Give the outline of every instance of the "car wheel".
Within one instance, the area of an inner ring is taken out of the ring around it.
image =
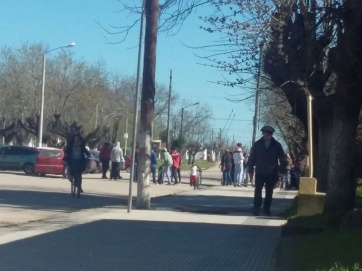
[[[46,175],[46,173],[40,173],[38,174],[42,177],[45,177]]]
[[[126,169],[125,169],[127,173],[130,173],[131,172],[131,168],[130,167],[126,167]]]
[[[30,163],[26,163],[25,165],[24,163],[23,169],[25,173],[25,174],[30,175],[34,173],[34,164]]]

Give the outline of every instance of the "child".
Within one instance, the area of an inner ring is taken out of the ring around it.
[[[194,164],[196,163],[192,163],[190,169],[190,186],[194,186],[196,183],[198,175],[198,167]]]

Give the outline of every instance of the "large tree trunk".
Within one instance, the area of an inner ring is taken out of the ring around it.
[[[318,150],[318,157],[316,161],[316,165],[315,169],[317,181],[317,192],[327,192],[327,183],[329,164],[329,157],[331,142],[331,136],[333,133],[333,120],[330,115],[326,114],[318,116],[318,129],[316,129],[318,133],[318,142],[316,146],[315,150]]]
[[[334,214],[343,213],[354,208],[354,201],[351,196],[353,192],[353,179],[352,177],[354,161],[354,150],[356,139],[358,120],[360,109],[360,104],[356,103],[347,105],[342,98],[337,96],[335,100],[333,111],[333,132],[331,136],[329,164],[327,184],[327,192],[324,210],[325,213]]]
[[[151,163],[150,159],[151,155],[151,145],[153,125],[154,106],[155,88],[156,51],[157,39],[159,4],[159,0],[146,0],[146,24],[145,39],[144,62],[142,90],[141,107],[140,125],[139,140],[139,159],[137,168],[138,172],[137,209],[150,209],[150,167]]]

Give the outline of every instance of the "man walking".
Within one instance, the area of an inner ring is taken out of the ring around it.
[[[157,160],[157,156],[156,149],[157,148],[153,147],[151,153],[151,166],[152,180],[154,184],[157,184],[156,176]]]
[[[115,146],[112,150],[111,152],[111,156],[112,166],[110,179],[113,180],[111,179],[117,180],[120,176],[119,177],[120,165],[121,161],[123,161],[123,152],[120,146],[120,142],[117,142]]]
[[[109,143],[107,142],[106,142],[101,149],[99,154],[99,158],[102,164],[102,170],[103,174],[102,175],[102,179],[107,179],[107,178],[106,174],[109,168],[109,166],[111,155],[111,148]]]
[[[162,157],[164,162],[163,167],[163,179],[167,178],[168,184],[168,185],[172,185],[172,179],[170,176],[170,169],[173,162],[172,158],[170,154],[167,150],[167,148],[163,148],[161,154],[162,152]]]
[[[180,155],[174,147],[171,147],[171,154],[173,162],[172,164],[171,171],[171,175],[174,180],[174,182],[175,184],[180,183],[178,180],[177,172],[180,166],[181,157]]]
[[[234,187],[238,186],[239,187],[241,186],[241,182],[243,174],[243,163],[244,159],[242,147],[242,143],[238,142],[236,146],[236,150],[233,153],[233,158],[235,166],[234,175]]]
[[[223,180],[222,184],[224,187],[224,185],[228,186],[232,181],[231,177],[232,161],[232,157],[230,153],[229,149],[226,149],[224,154],[221,159],[221,164],[220,164],[222,172],[223,172]]]
[[[280,143],[273,138],[274,128],[270,126],[265,126],[261,129],[263,137],[253,144],[247,166],[249,171],[249,174],[252,175],[255,167],[255,181],[254,202],[254,206],[251,212],[255,215],[259,215],[259,211],[262,205],[262,189],[265,184],[265,197],[263,206],[264,214],[270,216],[270,209],[272,201],[273,191],[275,185],[278,180],[278,173],[282,173],[285,172],[287,163],[283,149]]]

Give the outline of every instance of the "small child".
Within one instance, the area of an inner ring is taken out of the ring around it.
[[[194,186],[196,183],[198,176],[198,167],[194,164],[196,163],[192,163],[190,169],[190,186]]]

